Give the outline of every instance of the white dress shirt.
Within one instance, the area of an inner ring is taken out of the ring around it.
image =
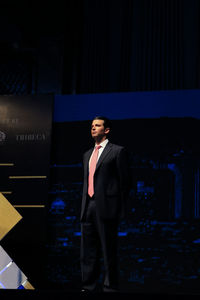
[[[97,161],[98,161],[105,147],[109,141],[110,140],[106,139],[101,143],[97,145],[96,143],[94,149],[90,157],[89,164],[89,168],[90,166],[90,162],[94,151],[97,146],[101,146],[101,148],[99,149]]]

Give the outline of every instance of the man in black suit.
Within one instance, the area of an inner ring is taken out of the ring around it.
[[[82,205],[81,210],[81,260],[82,282],[83,286],[82,291],[87,292],[95,291],[100,274],[100,267],[101,249],[102,251],[105,271],[104,280],[103,291],[114,292],[118,290],[118,267],[117,250],[118,227],[120,218],[125,216],[126,204],[129,188],[129,176],[127,155],[124,147],[113,144],[109,142],[107,137],[111,129],[110,121],[104,117],[97,117],[92,121],[91,130],[91,135],[95,142],[95,147],[86,152],[83,157],[84,176],[83,185]]]

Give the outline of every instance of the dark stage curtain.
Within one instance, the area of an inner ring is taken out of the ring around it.
[[[200,34],[199,18],[200,14],[200,2],[196,0],[116,0],[92,0],[77,1],[71,0],[68,5],[66,27],[64,59],[63,93],[67,94],[76,93],[90,93],[136,91],[168,90],[183,89],[193,89],[200,88],[199,56],[200,44],[199,38]]]

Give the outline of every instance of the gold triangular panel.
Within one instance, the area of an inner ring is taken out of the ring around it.
[[[3,195],[4,194],[0,193],[0,240],[2,240],[5,235],[22,219],[22,217],[17,211]]]

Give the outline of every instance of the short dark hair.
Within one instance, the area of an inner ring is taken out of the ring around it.
[[[110,128],[110,131],[112,126],[112,125],[110,120],[106,117],[102,116],[97,116],[92,120],[103,120],[104,122],[104,128]]]

